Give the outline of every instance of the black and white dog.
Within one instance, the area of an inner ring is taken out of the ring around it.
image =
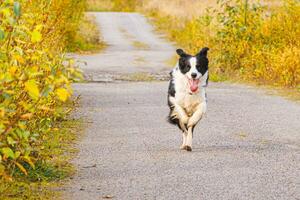
[[[168,96],[168,104],[170,108],[170,112],[168,117],[168,121],[173,124],[177,125],[182,130],[183,134],[183,142],[180,149],[184,149],[188,151],[192,151],[192,142],[193,130],[196,125],[200,120],[206,111],[207,104],[206,99],[206,87],[208,83],[208,63],[207,52],[210,48],[204,47],[199,53],[194,56],[190,55],[186,53],[181,49],[177,49],[176,52],[180,57],[178,62],[176,66],[170,74],[171,78],[169,85]]]

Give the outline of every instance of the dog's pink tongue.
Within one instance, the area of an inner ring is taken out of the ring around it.
[[[198,86],[199,80],[197,80],[191,79],[190,82],[190,89],[192,92],[196,92],[198,88]]]

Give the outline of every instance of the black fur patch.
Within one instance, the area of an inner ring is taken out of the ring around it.
[[[179,60],[179,68],[181,72],[182,73],[184,74],[188,72],[191,68],[189,61],[189,59],[193,56],[188,56],[190,57],[181,57]]]
[[[186,53],[181,49],[177,49],[176,51],[179,56],[180,56],[179,61],[179,68],[181,72],[181,73],[185,74],[186,73],[190,70],[191,67],[189,62],[188,62],[189,60],[192,56]]]
[[[176,94],[175,87],[173,80],[173,76],[172,72],[170,72],[170,78],[168,92],[168,105],[170,109],[170,111],[167,119],[169,123],[176,125],[180,128],[179,125],[179,120],[176,118],[172,118],[171,115],[174,109],[174,106],[173,105],[169,100],[170,95],[171,97],[175,97],[175,92]]]
[[[202,49],[201,50],[196,56],[197,60],[197,62],[196,67],[199,72],[203,75],[207,72],[208,68],[209,61],[207,57],[207,51],[210,49],[206,47]]]
[[[197,56],[197,62],[196,66],[197,70],[198,71],[203,75],[207,72],[208,68],[208,59],[205,57],[201,56]]]
[[[171,71],[170,74],[170,78],[168,91],[168,95],[174,97],[175,97],[175,92],[176,94],[175,87],[173,79],[173,75]]]

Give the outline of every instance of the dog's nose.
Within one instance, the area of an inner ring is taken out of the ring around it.
[[[196,73],[192,73],[191,76],[192,78],[196,78],[197,76],[197,74]]]

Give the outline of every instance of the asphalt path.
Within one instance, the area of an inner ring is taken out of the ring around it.
[[[208,89],[208,109],[207,114],[195,129],[193,143],[193,152],[180,151],[181,135],[178,128],[167,123],[166,118],[168,113],[167,100],[167,89],[168,85],[167,81],[137,82],[121,81],[114,77],[137,73],[166,74],[170,69],[167,61],[174,55],[175,47],[160,37],[142,15],[134,13],[91,13],[96,19],[104,39],[108,46],[105,51],[95,55],[77,56],[83,62],[81,66],[89,82],[74,85],[76,94],[81,96],[81,105],[74,114],[75,118],[85,119],[86,125],[84,136],[77,146],[79,154],[73,161],[78,170],[66,188],[65,198],[74,199],[166,199],[233,200],[270,200],[276,199],[289,200],[300,199],[300,108],[299,104],[274,95],[269,95],[263,90],[251,86],[223,83],[210,83]]]

